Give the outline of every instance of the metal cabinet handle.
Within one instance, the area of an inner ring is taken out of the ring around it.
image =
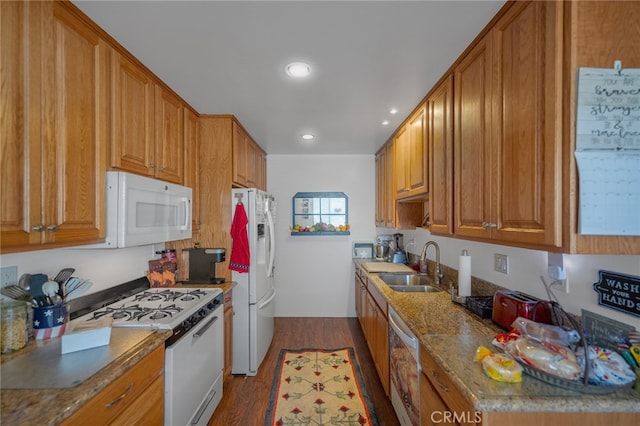
[[[443,391],[448,393],[449,391],[448,387],[446,385],[439,381],[437,372],[436,371],[432,371],[432,376],[434,380],[434,381]]]
[[[155,164],[154,163],[150,163],[148,166],[148,168],[155,168]]]
[[[133,389],[134,387],[134,383],[131,383],[125,391],[118,397],[112,401],[106,404],[106,408],[110,408],[116,405],[122,401]]]
[[[32,230],[36,232],[42,232],[44,230],[44,226],[41,224],[39,224],[32,227]]]
[[[489,223],[483,222],[482,227],[486,229],[493,228],[497,228],[497,224],[493,223]]]
[[[54,224],[50,224],[52,225],[49,225],[45,228],[49,231],[56,231],[58,228],[58,226]]]
[[[160,172],[164,172],[165,170],[165,168],[161,167],[159,169]]]

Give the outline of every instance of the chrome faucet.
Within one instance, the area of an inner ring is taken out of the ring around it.
[[[434,277],[434,284],[439,287],[441,279],[445,276],[441,273],[440,254],[440,249],[438,244],[434,241],[428,241],[424,246],[421,253],[420,257],[420,261],[424,261],[426,265],[426,258],[427,250],[430,245],[434,245],[436,252],[436,261]]]

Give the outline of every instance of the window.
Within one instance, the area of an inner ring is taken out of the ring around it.
[[[348,198],[343,192],[298,192],[293,198],[293,218],[291,230],[291,235],[295,236],[306,235],[349,235],[350,228],[348,222]]]

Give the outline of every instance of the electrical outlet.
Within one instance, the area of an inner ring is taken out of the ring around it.
[[[565,293],[569,294],[569,283],[568,276],[565,271],[564,278],[565,279],[560,280],[556,280],[551,283],[550,287],[552,290],[556,290]]]
[[[506,274],[509,274],[509,255],[497,254],[498,253],[494,254],[494,269],[499,272]]]
[[[17,280],[18,268],[15,266],[10,266],[6,267],[0,267],[0,286],[3,286],[13,284],[17,284],[18,278]]]

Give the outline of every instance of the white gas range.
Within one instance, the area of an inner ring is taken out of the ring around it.
[[[106,316],[113,318],[113,327],[131,327],[173,330],[173,336],[166,341],[165,362],[165,396],[164,425],[206,425],[222,397],[222,373],[224,365],[223,295],[221,289],[172,287],[170,288],[149,288],[120,300],[99,308],[74,320],[91,322]]]

